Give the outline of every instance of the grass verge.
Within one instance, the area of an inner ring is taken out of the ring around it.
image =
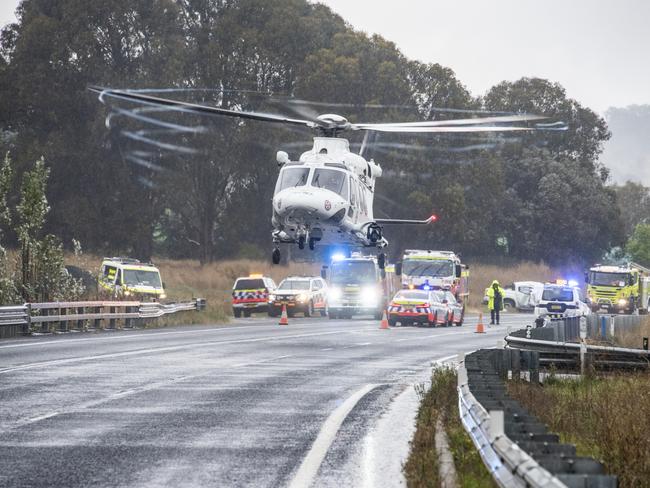
[[[435,446],[435,427],[439,418],[442,422],[446,431],[458,478],[459,486],[469,488],[495,487],[496,485],[489,474],[471,440],[461,424],[458,408],[457,375],[455,370],[448,368],[441,368],[433,370],[431,387],[428,391],[418,390],[421,402],[416,421],[416,429],[408,458],[403,468],[408,487],[440,487],[438,455]]]
[[[549,426],[551,430],[559,434],[563,442],[575,444],[580,455],[591,456],[603,463],[608,473],[618,475],[619,487],[650,487],[650,437],[648,433],[650,426],[650,373],[636,373],[577,380],[565,379],[550,379],[542,386],[532,385],[526,382],[510,382],[508,386],[511,395]]]

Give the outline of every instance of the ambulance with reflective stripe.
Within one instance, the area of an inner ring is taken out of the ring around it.
[[[469,266],[462,263],[458,255],[450,251],[426,250],[405,250],[401,262],[396,263],[396,274],[400,276],[402,289],[414,289],[433,290],[438,289],[449,290],[461,304],[469,298]]]
[[[103,258],[98,279],[98,288],[103,294],[107,294],[114,298],[126,298],[136,300],[157,300],[167,298],[158,268],[151,263],[143,263],[136,259],[123,257]]]
[[[232,304],[234,317],[238,318],[242,316],[249,317],[253,313],[268,313],[268,307],[269,295],[275,291],[276,285],[272,279],[261,274],[252,274],[247,277],[241,277],[236,279],[232,292]]]

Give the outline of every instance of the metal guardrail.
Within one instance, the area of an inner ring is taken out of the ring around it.
[[[590,458],[578,457],[574,446],[560,443],[557,435],[548,432],[547,428],[507,394],[505,380],[510,370],[520,373],[520,369],[529,368],[529,378],[537,379],[538,353],[491,349],[478,351],[467,356],[459,365],[458,376],[459,407],[462,422],[479,452],[484,463],[498,485],[502,487],[612,488],[617,486],[617,477],[603,474],[603,465]]]
[[[198,298],[191,301],[169,304],[162,304],[157,302],[117,301],[90,301],[68,302],[30,303],[19,306],[0,307],[0,338],[7,338],[22,334],[28,334],[34,331],[50,332],[53,328],[57,331],[64,332],[73,330],[82,331],[93,329],[115,329],[119,327],[132,328],[144,321],[183,311],[201,310],[205,308],[206,303],[205,299]]]

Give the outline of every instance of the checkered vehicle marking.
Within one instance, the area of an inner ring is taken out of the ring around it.
[[[263,288],[259,289],[241,290],[234,290],[232,293],[232,304],[247,303],[259,303],[264,302],[265,304],[268,300],[268,292]]]

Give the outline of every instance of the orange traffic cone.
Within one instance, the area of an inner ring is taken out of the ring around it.
[[[480,312],[478,322],[476,328],[475,333],[485,333],[485,331],[483,321],[483,314],[481,313]]]
[[[280,318],[279,325],[289,325],[288,320],[288,316],[287,312],[286,305],[283,304],[282,309],[281,317]]]
[[[386,310],[384,310],[383,313],[382,319],[380,323],[380,329],[389,329],[389,323],[388,323]]]

